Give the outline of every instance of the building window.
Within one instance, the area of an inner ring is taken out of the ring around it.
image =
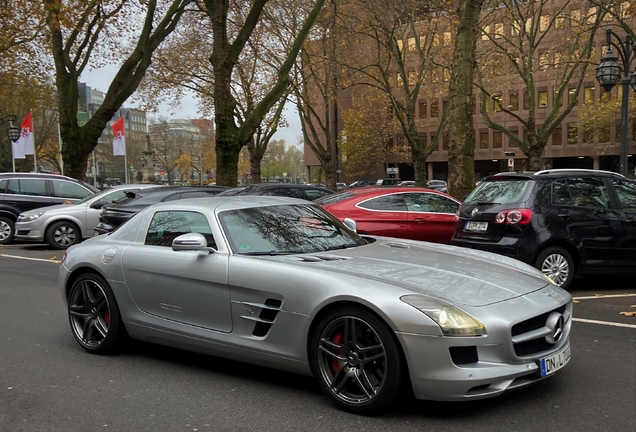
[[[417,82],[416,75],[415,71],[408,71],[407,74],[408,84],[409,86],[413,86],[416,85]]]
[[[599,138],[599,142],[602,143],[608,143],[610,140],[610,129],[609,125],[605,125],[607,126],[601,126],[598,130]]]
[[[549,65],[549,52],[544,52],[539,55],[539,69],[540,71],[544,71],[548,69]]]
[[[431,103],[431,118],[435,118],[439,117],[439,101],[437,100],[433,100]]]
[[[484,40],[489,40],[490,26],[488,25],[483,28],[482,33],[481,39]]]
[[[503,76],[504,74],[504,61],[503,57],[497,55],[494,59],[493,64],[493,71],[495,76]]]
[[[434,83],[439,83],[440,77],[440,68],[436,68],[431,71],[432,81]]]
[[[415,37],[409,37],[407,40],[407,49],[409,52],[413,52],[416,51],[416,41]]]
[[[443,150],[448,150],[449,148],[450,140],[450,136],[448,132],[449,131],[444,131],[443,136],[443,141],[442,146]]]
[[[493,134],[493,148],[502,148],[503,139],[503,135],[502,132],[496,131],[494,131]]]
[[[584,99],[583,103],[588,105],[590,104],[594,104],[595,100],[595,87],[585,87],[584,92]]]
[[[552,145],[554,146],[558,146],[562,145],[562,132],[563,132],[561,127],[560,127],[553,129],[552,136]]]
[[[554,65],[553,63],[554,68],[559,68],[562,61],[562,55],[560,52],[556,51],[555,51],[553,55],[554,55]]]
[[[481,132],[480,135],[480,148],[483,149],[488,149],[489,147],[489,133],[487,132]]]
[[[544,15],[540,16],[540,26],[539,30],[542,32],[544,32],[548,30],[550,20],[550,16],[548,15]]]
[[[556,29],[560,29],[564,28],[564,24],[565,18],[564,20],[564,15],[561,11],[555,19],[555,27]]]
[[[425,101],[420,101],[419,104],[419,118],[426,118],[427,116],[427,102]]]
[[[443,45],[446,46],[451,46],[452,44],[452,37],[451,32],[444,32],[443,35]]]
[[[509,147],[518,147],[518,146],[517,142],[513,139],[510,139],[509,142]],[[510,132],[512,136],[518,139],[518,131],[515,130],[511,130]]]
[[[546,91],[539,91],[537,100],[539,109],[540,108],[547,108],[548,104],[548,92]]]
[[[620,4],[620,14],[621,18],[629,18],[631,14],[630,9],[630,3],[632,2],[624,2]]]
[[[493,104],[493,108],[494,112],[501,112],[502,102],[502,95],[498,94],[496,94],[492,96]]]
[[[398,48],[400,52],[403,50],[403,40],[400,39],[396,41],[397,45]]]
[[[443,68],[443,81],[445,82],[449,82],[451,77],[451,70],[448,68]]]
[[[576,89],[569,89],[568,92],[568,102],[569,104],[572,100],[576,100],[575,102],[575,106],[578,102],[576,91]]]
[[[422,150],[426,149],[426,148],[428,144],[427,135],[420,135],[419,139],[419,143],[420,147]]]
[[[503,23],[496,23],[494,26],[494,35],[495,39],[499,39],[503,37],[504,26]]]
[[[396,85],[398,88],[402,88],[403,86],[403,81],[402,76],[399,72],[396,76]]]
[[[511,35],[514,36],[518,36],[520,32],[520,27],[521,29],[520,23],[516,21],[515,20],[512,24],[511,29]]]
[[[570,144],[577,144],[578,142],[578,127],[576,123],[567,123],[567,143]]]
[[[573,10],[570,15],[571,19],[571,25],[572,27],[576,27],[580,24],[581,16],[580,11],[578,10]]]
[[[590,7],[587,12],[587,24],[594,24],[595,22],[596,17],[597,9],[596,7]]]
[[[435,34],[433,37],[433,46],[437,46],[436,47],[440,45],[440,39],[439,34]]]
[[[519,109],[519,94],[517,93],[511,93],[509,96],[509,110],[512,111],[518,111]]]
[[[590,127],[584,127],[582,131],[583,144],[584,143],[592,143],[594,140],[594,129]]]

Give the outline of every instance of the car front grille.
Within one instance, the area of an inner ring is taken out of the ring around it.
[[[461,347],[450,347],[449,350],[453,363],[458,366],[475,363],[479,362],[477,350],[476,346],[463,346]]]
[[[514,325],[511,330],[511,334],[513,338],[516,336],[522,336],[541,329],[545,327],[547,319],[552,313],[556,312],[563,315],[566,311],[566,304],[556,309],[523,321]],[[515,343],[513,342],[515,354],[520,357],[530,356],[541,352],[550,350],[554,345],[548,342],[544,336],[538,336],[527,340]]]

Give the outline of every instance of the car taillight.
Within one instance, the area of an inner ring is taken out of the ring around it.
[[[510,225],[519,224],[523,225],[529,223],[532,217],[533,213],[531,209],[513,209],[509,210],[505,210],[498,213],[495,217],[495,223],[498,224],[512,224]]]

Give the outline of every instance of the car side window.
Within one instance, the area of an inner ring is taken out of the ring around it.
[[[103,196],[99,198],[99,201],[103,201],[110,204],[126,196],[126,195],[125,191],[119,190],[117,190]]]
[[[8,183],[7,192],[5,193],[12,194],[16,194],[34,196],[48,196],[46,189],[46,181],[42,179],[10,179]]]
[[[304,197],[297,189],[281,187],[279,188],[273,188],[265,192],[263,195],[270,196],[281,196],[295,198],[304,199]]]
[[[409,212],[449,213],[455,214],[459,206],[456,202],[438,194],[426,193],[410,193],[405,195],[405,201]]]
[[[552,204],[557,205],[570,206],[605,209],[609,208],[609,194],[602,179],[592,178],[570,178],[572,179],[561,180],[553,182],[552,189]]]
[[[357,205],[363,208],[372,210],[395,211],[407,211],[407,207],[404,198],[404,194],[390,194],[367,200]]]
[[[0,180],[0,193],[5,193],[5,191],[7,187],[8,181],[7,179],[2,179],[4,180]]]
[[[612,182],[622,208],[626,213],[636,213],[636,182],[631,182],[619,180],[613,180]]]
[[[53,188],[53,196],[62,198],[79,199],[85,198],[87,196],[92,195],[92,192],[81,186],[75,183],[63,180],[52,180]]]
[[[145,238],[145,245],[171,247],[174,239],[182,234],[191,233],[200,233],[206,238],[208,247],[217,248],[212,232],[207,219],[203,214],[195,212],[177,211],[165,211],[158,212],[154,215]]]

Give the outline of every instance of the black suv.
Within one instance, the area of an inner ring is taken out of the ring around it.
[[[272,196],[282,196],[296,198],[313,201],[326,195],[335,193],[323,186],[282,183],[260,183],[231,189],[220,194],[222,196],[236,196],[249,195]]]
[[[113,231],[136,213],[145,208],[156,203],[183,199],[214,196],[229,188],[225,186],[166,186],[159,187],[126,191],[126,196],[118,200],[112,205],[103,207],[99,218],[100,222],[94,229],[94,235],[99,235],[108,233]]]
[[[458,211],[458,220],[451,244],[497,253],[521,260],[538,268],[556,284],[567,289],[575,276],[596,273],[636,272],[636,182],[615,173],[595,170],[554,169],[530,173],[502,173],[484,178],[464,201]]]
[[[76,202],[99,191],[97,189],[85,183],[69,177],[58,175],[34,173],[0,173],[0,244],[7,244],[13,240],[15,232],[15,223],[19,214],[29,210],[63,203],[68,201]]]

